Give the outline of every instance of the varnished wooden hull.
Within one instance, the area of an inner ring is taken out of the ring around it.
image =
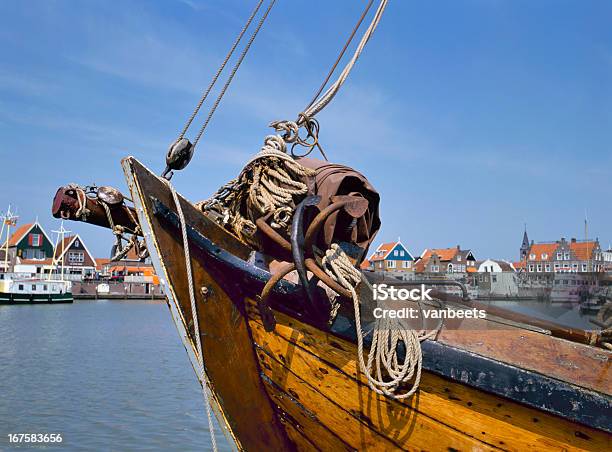
[[[356,366],[356,346],[351,339],[311,325],[301,313],[301,293],[289,284],[279,286],[275,313],[278,324],[272,333],[264,330],[253,300],[269,275],[257,269],[242,271],[249,253],[247,248],[183,200],[182,204],[190,231],[190,240],[203,354],[208,382],[219,419],[238,448],[249,450],[397,450],[609,450],[611,445],[606,420],[599,411],[610,405],[609,353],[603,351],[592,354],[589,348],[530,337],[540,333],[524,332],[523,339],[508,335],[507,329],[492,337],[492,341],[507,340],[517,356],[469,337],[475,332],[442,332],[437,349],[425,350],[426,364],[419,390],[415,397],[403,402],[394,401],[371,391]],[[171,312],[193,363],[196,353],[181,237],[168,188],[133,159],[126,159],[123,165],[150,252],[169,299]],[[581,398],[557,401],[548,407],[529,393],[549,386],[553,398],[569,392]],[[530,374],[535,379],[518,388],[495,388],[495,378],[517,383]],[[467,367],[444,368],[444,356],[465,358]],[[591,405],[565,415],[565,405],[573,402]],[[479,364],[492,366],[489,375],[479,376],[475,369]],[[538,360],[519,355],[530,348]],[[440,359],[432,357],[441,350],[449,352]],[[580,364],[572,370],[562,360]]]

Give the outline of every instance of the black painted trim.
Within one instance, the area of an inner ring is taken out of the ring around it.
[[[423,369],[462,384],[542,410],[585,425],[612,433],[612,421],[610,415],[612,411],[612,398],[606,395],[557,380],[536,372],[520,368],[438,342],[428,340],[422,344],[423,354]],[[257,295],[265,283],[271,276],[269,272],[245,261],[217,246],[209,239],[187,224],[187,233],[193,244],[212,261],[207,263],[216,266],[218,275],[231,275],[236,272],[240,274],[241,289],[244,294],[252,297]],[[303,299],[303,292],[299,286],[282,279],[274,290],[276,300],[274,307],[307,322],[295,309],[287,309],[287,305],[295,308],[299,298]],[[356,342],[354,320],[339,315],[330,332],[351,341]],[[179,220],[177,215],[156,198],[152,198],[154,214],[170,223],[174,228],[179,229]],[[368,347],[371,336],[367,335],[365,342]],[[348,322],[342,330],[338,326],[343,322]]]

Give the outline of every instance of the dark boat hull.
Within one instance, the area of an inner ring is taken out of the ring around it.
[[[246,262],[250,250],[181,198],[188,227],[199,322],[207,379],[203,382],[211,391],[216,412],[227,433],[240,449],[253,450],[419,449],[436,450],[610,450],[610,395],[609,353],[530,331],[504,330],[489,332],[489,341],[482,341],[482,331],[442,331],[438,341],[424,344],[424,371],[419,392],[407,401],[395,401],[372,392],[356,365],[356,347],[350,332],[331,331],[310,322],[304,311],[304,300],[298,287],[283,280],[272,298],[277,324],[274,332],[264,330],[254,299],[271,275]],[[193,364],[197,354],[178,219],[168,187],[131,157],[122,162],[148,246],[167,295],[169,307]]]
[[[50,304],[73,303],[73,297],[71,293],[57,294],[24,294],[4,293],[0,293],[0,305],[30,304]]]

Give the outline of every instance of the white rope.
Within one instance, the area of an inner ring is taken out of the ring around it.
[[[374,325],[372,343],[369,351],[367,365],[364,360],[363,341],[363,334],[360,316],[360,303],[356,288],[362,280],[361,272],[355,268],[346,254],[337,244],[332,244],[322,260],[322,265],[326,273],[333,279],[345,288],[350,291],[353,299],[359,362],[361,370],[367,378],[370,388],[377,393],[388,396],[394,399],[404,399],[409,397],[417,391],[420,382],[422,367],[422,356],[420,342],[435,335],[435,330],[429,332],[407,329],[396,319],[378,319]],[[397,356],[397,347],[402,341],[405,348],[405,359],[400,363]],[[413,378],[412,386],[407,392],[400,394],[395,393],[400,387]]]
[[[199,376],[202,383],[202,389],[206,410],[213,452],[217,452],[217,447],[211,410],[211,405],[208,393],[206,388],[207,378],[204,370],[203,353],[199,329],[199,323],[197,311],[192,270],[186,223],[178,195],[174,187],[169,181],[162,179],[166,182],[172,194],[179,218],[182,236],[185,262],[188,282],[189,295],[191,304],[191,310],[197,347],[198,351],[197,356],[199,368]]]
[[[313,117],[329,103],[337,93],[347,78],[366,45],[370,39],[378,25],[389,0],[381,0],[378,8],[368,28],[365,32],[351,59],[347,64],[339,75],[337,80],[331,85],[323,95],[302,113],[306,117]]]

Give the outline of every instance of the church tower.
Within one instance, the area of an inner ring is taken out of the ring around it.
[[[525,261],[529,252],[530,246],[526,228],[526,224],[525,226],[524,233],[522,243],[520,250],[520,259],[521,261]]]

